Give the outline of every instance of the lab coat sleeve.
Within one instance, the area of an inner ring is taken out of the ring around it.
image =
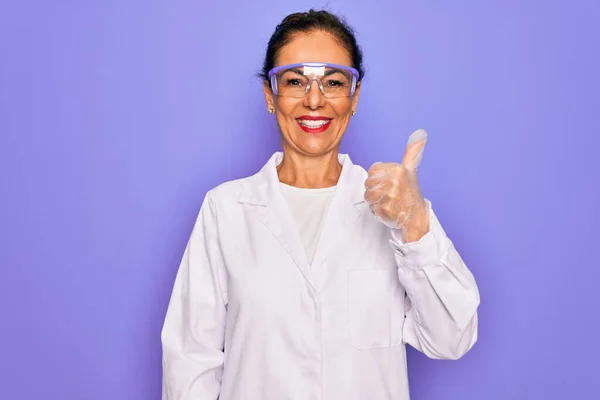
[[[430,214],[430,230],[418,242],[402,243],[400,231],[392,230],[392,245],[397,266],[399,279],[406,292],[406,309],[403,333],[404,342],[433,359],[459,359],[469,351],[477,340],[478,328],[478,318],[477,311],[480,301],[479,291],[474,278],[440,224],[431,206],[430,200],[426,200]]]
[[[226,320],[226,294],[223,290],[224,268],[218,244],[217,225],[214,206],[209,192],[204,200],[185,250],[176,276],[161,335],[163,354],[162,400],[216,400],[219,396],[224,357],[224,335]]]

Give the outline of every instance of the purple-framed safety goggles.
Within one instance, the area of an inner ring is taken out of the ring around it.
[[[348,66],[330,63],[314,62],[289,64],[276,67],[269,71],[268,75],[273,93],[278,96],[285,97],[301,98],[305,96],[310,89],[313,80],[317,81],[319,88],[323,95],[327,98],[350,97],[354,95],[359,77],[359,72],[354,68]]]

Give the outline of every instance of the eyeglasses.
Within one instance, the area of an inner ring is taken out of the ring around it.
[[[311,87],[313,80],[317,82],[320,90],[325,98],[329,98],[352,97],[355,92],[359,75],[358,71],[351,67],[328,63],[320,63],[309,62],[305,63],[290,64],[276,67],[271,70],[268,75],[273,93],[281,97],[303,98],[307,94]]]

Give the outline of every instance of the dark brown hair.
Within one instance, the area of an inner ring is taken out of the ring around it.
[[[285,45],[289,43],[295,34],[302,33],[307,33],[313,31],[322,31],[332,34],[348,52],[352,61],[352,66],[359,71],[359,81],[364,77],[363,56],[362,51],[356,40],[354,31],[341,17],[324,10],[314,10],[312,9],[306,12],[293,13],[284,18],[281,23],[277,26],[268,43],[262,70],[259,74],[260,79],[268,80],[268,73],[275,65],[276,58],[279,52]]]

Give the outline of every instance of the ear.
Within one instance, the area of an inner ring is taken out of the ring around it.
[[[265,98],[267,109],[275,109],[275,107],[274,96],[271,88],[269,83],[266,79],[263,84],[263,89],[265,96]]]
[[[358,103],[360,92],[361,87],[361,83],[362,82],[358,81],[356,87],[355,92],[353,96],[352,103],[352,110],[355,111],[357,110]]]

